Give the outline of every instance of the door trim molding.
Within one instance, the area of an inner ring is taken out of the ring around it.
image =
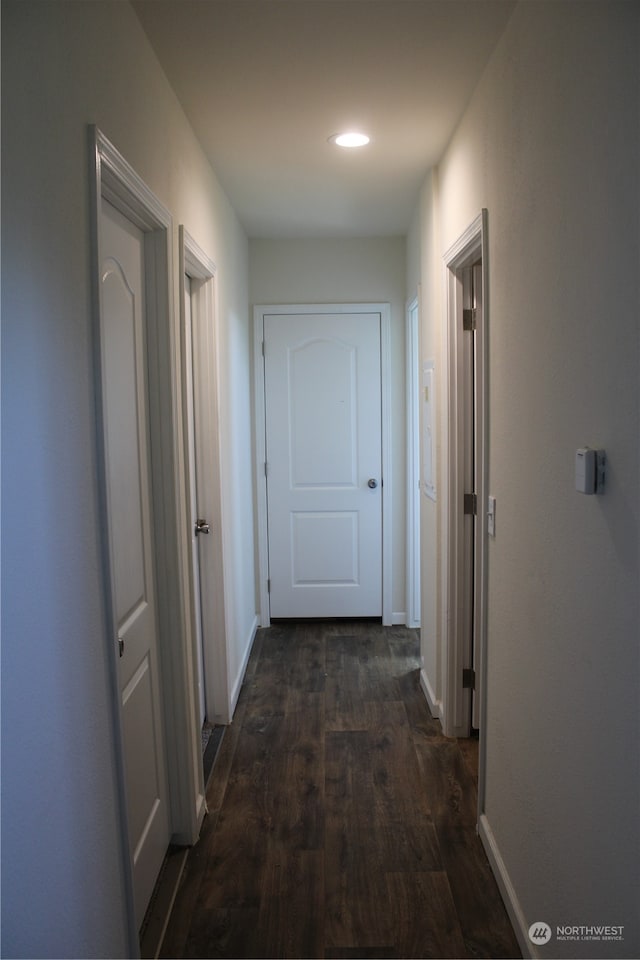
[[[266,459],[265,429],[266,423],[264,362],[262,352],[264,316],[270,314],[315,314],[344,312],[351,313],[379,313],[381,342],[381,396],[382,516],[382,624],[392,624],[392,465],[391,457],[392,439],[390,372],[391,344],[391,326],[390,303],[345,303],[254,305],[253,315],[255,459],[254,471],[255,481],[258,549],[259,621],[262,628],[270,625],[268,582],[267,488],[264,467]]]
[[[183,450],[180,374],[180,331],[172,310],[172,215],[96,126],[89,126],[92,300],[98,475],[105,477],[105,458],[102,413],[102,360],[100,352],[100,327],[102,319],[99,268],[100,201],[104,198],[144,232],[145,242],[147,315],[154,315],[155,324],[147,326],[147,355],[150,397],[156,401],[149,404],[151,448],[153,513],[164,518],[154,531],[154,551],[156,563],[158,622],[158,646],[161,676],[162,706],[167,771],[170,832],[175,843],[193,843],[198,835],[195,788],[198,772],[193,765],[193,743],[201,738],[193,723],[198,710],[189,684],[191,637],[186,599],[188,587],[188,544],[182,520],[186,510],[185,470]],[[120,830],[128,933],[131,955],[138,956],[139,946],[134,907],[124,766],[124,751],[120,709],[116,636],[108,542],[105,483],[100,481],[101,529],[107,648],[111,677],[111,694]]]
[[[484,809],[484,798],[486,710],[486,633],[488,457],[487,446],[488,404],[488,272],[487,209],[483,210],[443,256],[445,293],[444,338],[446,353],[444,394],[446,413],[442,420],[442,448],[445,452],[442,474],[441,633],[443,641],[443,728],[447,736],[468,736],[470,724],[470,697],[462,687],[465,646],[462,631],[462,603],[460,594],[464,548],[464,527],[461,507],[464,490],[464,420],[461,401],[462,379],[462,270],[482,257],[483,301],[482,321],[476,330],[477,375],[476,396],[478,401],[477,420],[477,535],[475,545],[476,617],[476,648],[479,661],[476,665],[476,691],[480,704],[480,756],[478,793],[480,814]]]

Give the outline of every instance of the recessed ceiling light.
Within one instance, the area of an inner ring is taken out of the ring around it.
[[[337,134],[329,138],[329,141],[339,146],[347,148],[352,148],[365,146],[370,142],[370,138],[365,134],[358,132],[345,132],[347,133]]]

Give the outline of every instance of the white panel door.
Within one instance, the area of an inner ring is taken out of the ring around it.
[[[271,617],[349,617],[382,616],[381,384],[380,339],[380,313],[345,313],[265,315],[264,319],[266,431],[270,609]]]
[[[144,280],[144,237],[140,230],[103,199],[100,222],[102,321],[103,409],[105,436],[107,505],[113,600],[120,653],[119,673],[130,843],[132,854],[136,921],[141,923],[169,843],[169,824],[157,646],[152,517],[149,456],[148,394],[146,376]]]
[[[205,519],[200,517],[198,509],[198,500],[196,458],[197,458],[194,386],[194,363],[193,353],[194,347],[191,278],[185,274],[184,283],[185,326],[184,330],[186,362],[185,367],[185,385],[187,416],[186,421],[189,469],[190,493],[190,519],[193,601],[196,638],[196,661],[200,719],[200,726],[204,724],[206,717],[206,707],[204,669],[203,628],[200,565],[200,537],[209,531],[209,526]]]

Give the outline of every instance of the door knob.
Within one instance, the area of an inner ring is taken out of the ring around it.
[[[210,526],[208,522],[204,519],[197,519],[195,525],[195,535],[202,534],[209,534],[210,530]]]
[[[368,487],[374,490],[377,486],[377,480],[374,478],[370,478],[368,481]]]

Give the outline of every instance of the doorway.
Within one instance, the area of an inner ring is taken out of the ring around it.
[[[196,477],[195,404],[193,368],[194,364],[193,307],[192,301],[193,285],[191,276],[186,271],[183,275],[183,283],[185,362],[185,394],[187,459],[189,475],[189,495],[190,511],[189,526],[191,538],[191,568],[193,623],[195,641],[195,662],[200,726],[204,729],[207,716],[207,707],[205,691],[205,681],[202,596],[200,549],[204,536],[210,534],[210,521],[203,515],[207,512],[199,508],[198,488]]]
[[[140,927],[170,840],[165,740],[161,697],[156,564],[153,544],[156,525],[152,491],[150,404],[145,356],[149,320],[145,292],[146,263],[143,231],[102,197],[99,220],[102,366],[105,480],[112,597],[118,657],[119,698],[125,758],[125,782],[132,863],[136,924]]]
[[[479,801],[483,802],[483,737],[486,681],[485,677],[488,459],[486,450],[488,381],[487,348],[487,213],[485,209],[444,256],[446,292],[446,415],[443,419],[443,448],[447,454],[443,470],[443,536],[442,621],[444,681],[443,725],[448,736],[469,737],[473,727],[480,730]]]
[[[184,845],[195,842],[205,811],[203,779],[197,753],[199,740],[189,643],[189,625],[183,578],[188,566],[188,549],[182,519],[187,506],[179,478],[184,475],[178,357],[180,353],[179,329],[170,310],[171,216],[117,150],[94,126],[89,129],[91,171],[92,261],[98,474],[101,508],[106,631],[111,677],[118,810],[130,953],[138,955],[138,931],[169,843]]]
[[[407,463],[407,522],[406,603],[406,626],[416,628],[420,626],[421,615],[420,568],[420,378],[419,323],[419,302],[417,296],[408,304],[406,314],[406,416],[407,420],[406,441]]]
[[[306,304],[254,308],[255,397],[256,401],[256,457],[260,567],[261,625],[268,625],[271,617],[381,617],[384,623],[391,623],[390,505],[391,491],[388,363],[390,330],[389,304]]]
[[[184,227],[179,228],[180,271],[183,287],[181,302],[181,325],[184,391],[186,460],[188,469],[188,513],[187,524],[190,541],[190,597],[200,724],[228,724],[231,719],[231,707],[225,679],[227,675],[226,612],[224,589],[224,542],[222,528],[221,461],[219,415],[219,356],[216,284],[217,280],[216,266]]]

